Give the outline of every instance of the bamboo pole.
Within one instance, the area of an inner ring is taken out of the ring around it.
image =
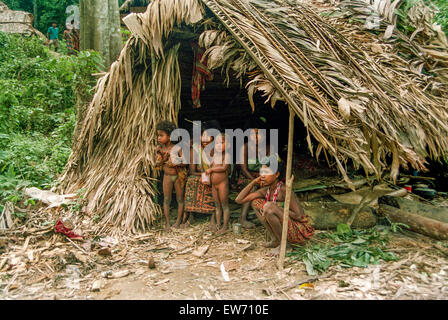
[[[281,239],[279,259],[278,264],[278,269],[283,270],[284,261],[286,249],[287,239],[287,233],[289,217],[289,213],[290,203],[292,188],[292,184],[294,177],[291,175],[292,167],[293,136],[294,130],[294,119],[295,113],[289,108],[290,113],[289,122],[288,150],[287,158],[286,179],[286,190],[285,203],[283,217],[282,235]]]
[[[151,63],[152,81],[152,85],[151,83],[152,88],[152,92],[153,108],[156,108],[157,106],[156,92],[155,81],[155,72],[156,64],[155,55],[155,51],[153,46],[151,42],[150,48],[151,46]]]

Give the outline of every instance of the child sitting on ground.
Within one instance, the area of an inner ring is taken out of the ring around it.
[[[230,211],[228,202],[229,194],[229,177],[231,170],[229,158],[226,149],[226,143],[225,136],[222,134],[216,137],[215,142],[213,160],[210,168],[205,171],[206,174],[210,176],[213,198],[216,205],[216,226],[218,231],[217,234],[221,234],[228,230],[228,226],[230,217]],[[223,223],[221,228],[221,218],[223,215]]]
[[[170,154],[174,144],[171,142],[170,135],[176,128],[174,123],[167,121],[163,121],[158,123],[156,127],[159,145],[156,150],[157,154],[156,166],[163,168],[164,175],[163,178],[163,209],[166,222],[165,230],[170,231],[170,223],[169,216],[173,185],[175,190],[177,203],[178,203],[178,214],[177,219],[173,227],[178,228],[180,225],[184,210],[184,191],[187,175],[187,169],[184,164],[174,164],[171,160]],[[178,156],[182,156],[181,151],[180,150]]]
[[[276,155],[272,155],[265,161],[260,170],[260,176],[256,178],[241,191],[235,200],[239,204],[250,203],[258,218],[267,229],[271,235],[272,241],[265,244],[265,247],[274,248],[269,255],[278,255],[279,253],[282,234],[284,203],[286,196],[287,189],[283,182],[284,172],[284,164],[280,162]],[[294,192],[291,190],[291,195],[288,225],[287,232],[287,242],[294,244],[303,244],[314,235],[314,229],[310,224],[308,218]],[[271,166],[272,162],[277,162],[278,171],[273,171]],[[253,191],[256,185],[260,185],[260,189]]]

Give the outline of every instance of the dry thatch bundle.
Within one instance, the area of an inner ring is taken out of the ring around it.
[[[246,83],[250,100],[255,91],[262,91],[274,107],[276,100],[284,100],[300,118],[308,131],[308,143],[310,150],[318,158],[323,150],[329,164],[332,160],[350,186],[345,165],[349,161],[364,168],[367,174],[375,174],[379,179],[384,169],[390,169],[392,178],[396,178],[400,165],[423,170],[426,157],[439,158],[448,152],[448,108],[445,98],[436,96],[426,89],[438,77],[429,77],[412,71],[404,60],[394,53],[379,59],[372,48],[363,44],[363,36],[379,41],[373,35],[357,30],[353,32],[347,22],[336,18],[322,18],[311,8],[292,0],[153,0],[144,14],[130,14],[125,21],[133,35],[106,76],[99,80],[96,94],[87,112],[66,170],[61,180],[66,193],[84,186],[89,202],[89,211],[101,215],[101,232],[110,229],[135,232],[146,229],[160,212],[160,208],[152,200],[155,193],[153,182],[158,173],[153,168],[155,161],[155,123],[164,119],[176,120],[180,104],[180,72],[177,60],[178,44],[171,36],[172,29],[194,24],[200,33],[199,43],[207,49],[208,66],[213,69],[220,68],[230,77],[235,77]],[[313,145],[312,137],[319,144]]]
[[[204,1],[217,15],[228,30],[226,37],[221,34],[215,36],[209,31],[201,37],[202,44],[208,48],[209,67],[223,66],[225,70],[238,69],[242,65],[250,65],[250,60],[256,61],[257,65],[250,69],[253,80],[248,83],[249,96],[256,90],[263,91],[273,104],[278,99],[283,99],[294,109],[318,144],[316,156],[323,150],[329,153],[335,160],[340,171],[350,183],[342,164],[348,159],[364,167],[368,173],[375,173],[379,178],[381,172],[390,165],[385,161],[388,154],[392,154],[391,174],[394,179],[397,175],[399,166],[409,163],[415,168],[423,170],[426,156],[437,157],[445,154],[448,146],[446,138],[448,125],[439,119],[447,119],[447,111],[444,100],[424,91],[427,81],[424,76],[411,77],[409,69],[401,70],[393,64],[376,61],[349,38],[342,35],[351,28],[341,25],[331,25],[308,7],[293,1],[260,1],[245,2],[238,0],[230,1]],[[309,137],[310,152],[314,151]],[[402,58],[398,67],[403,68]],[[396,54],[393,59],[400,61]]]
[[[421,0],[412,5],[410,9],[405,13],[400,13],[400,9],[405,2],[402,0],[346,0],[341,2],[338,6],[339,11],[335,11],[335,16],[340,16],[349,19],[361,21],[364,29],[381,32],[383,42],[393,44],[394,51],[402,56],[406,57],[406,61],[413,72],[421,74],[423,70],[429,71],[436,76],[437,80],[432,82],[430,88],[439,91],[444,91],[448,90],[448,40],[440,25],[434,23],[435,8],[428,6]],[[402,15],[407,14],[401,21],[409,31],[406,33],[400,31],[397,26],[398,14]]]

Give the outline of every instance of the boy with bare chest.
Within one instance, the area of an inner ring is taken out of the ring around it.
[[[156,166],[162,167],[164,173],[163,180],[163,209],[166,222],[165,230],[169,231],[170,227],[170,223],[169,216],[172,192],[174,186],[176,198],[178,205],[178,214],[177,219],[173,227],[178,228],[183,217],[184,205],[184,189],[187,176],[187,168],[182,164],[175,164],[171,161],[170,154],[174,146],[170,139],[171,132],[177,129],[173,122],[163,121],[156,125],[159,145],[156,150],[157,154],[156,161]],[[178,156],[182,156],[179,151]]]
[[[229,175],[231,171],[228,156],[226,152],[226,145],[225,136],[221,134],[216,137],[215,141],[213,161],[210,168],[205,171],[206,174],[211,176],[212,193],[216,206],[216,226],[218,231],[217,234],[221,234],[227,231],[230,218],[230,211],[228,202],[229,194]],[[223,215],[223,222],[221,227],[221,218]]]

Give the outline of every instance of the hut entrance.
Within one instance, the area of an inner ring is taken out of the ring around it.
[[[182,41],[179,54],[179,62],[182,82],[181,101],[182,106],[178,117],[179,127],[191,130],[193,121],[200,121],[204,122],[217,119],[222,129],[245,129],[248,120],[261,118],[265,121],[267,129],[278,129],[278,151],[281,158],[286,160],[288,137],[288,127],[289,113],[287,105],[283,101],[278,101],[273,109],[269,101],[259,93],[254,94],[255,111],[252,111],[245,86],[247,79],[241,84],[239,80],[231,77],[228,87],[225,82],[225,76],[218,70],[213,71],[213,79],[205,82],[205,90],[200,93],[200,108],[194,108],[192,100],[192,76],[194,60],[194,54],[189,41]],[[329,171],[325,161],[321,161],[321,167],[315,162],[309,151],[306,139],[307,133],[303,124],[296,116],[294,135],[294,165],[296,169],[295,176],[307,177],[319,174],[319,170],[326,173]]]

